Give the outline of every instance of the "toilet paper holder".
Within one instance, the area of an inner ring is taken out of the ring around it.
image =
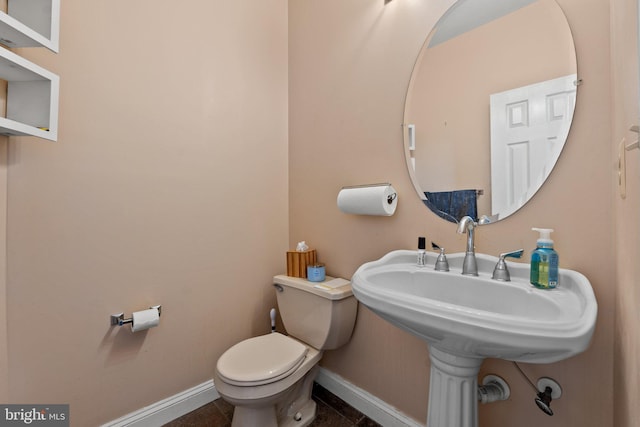
[[[124,318],[124,313],[119,313],[117,314],[112,314],[110,317],[110,324],[113,326],[121,326],[125,324],[133,323],[133,317],[131,317],[127,319]],[[158,311],[158,316],[162,315],[161,314],[161,305],[158,305],[149,307],[151,309],[157,309]]]

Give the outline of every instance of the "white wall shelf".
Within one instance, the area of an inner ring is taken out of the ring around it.
[[[0,47],[0,79],[7,81],[6,110],[6,117],[0,117],[0,135],[19,136],[34,136],[53,141],[57,140],[58,107],[59,99],[59,76],[29,61],[7,49]],[[60,0],[7,0],[7,13],[0,12],[0,44],[11,48],[34,47],[44,47],[56,53],[59,49],[59,34]]]
[[[6,49],[0,48],[0,78],[7,81],[7,107],[6,118],[0,116],[0,134],[15,136],[35,136],[53,141],[57,140],[58,107],[59,97],[59,76],[37,65]]]
[[[59,49],[59,28],[60,0],[8,0],[8,13],[0,12],[0,43],[11,48],[24,47],[45,47],[57,53]]]

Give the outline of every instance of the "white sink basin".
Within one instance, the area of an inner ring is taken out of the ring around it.
[[[560,269],[559,286],[552,290],[537,289],[529,283],[529,264],[523,263],[507,262],[511,277],[511,282],[500,282],[490,278],[498,258],[476,253],[479,277],[463,276],[461,270],[464,253],[448,254],[450,272],[440,272],[433,270],[437,254],[428,252],[428,264],[424,267],[417,267],[415,251],[399,250],[390,252],[379,260],[363,264],[352,277],[352,289],[358,300],[387,321],[426,340],[430,346],[453,355],[476,358],[500,358],[515,361],[546,363],[562,360],[584,351],[588,346],[595,327],[597,303],[590,284],[585,276],[575,271]]]

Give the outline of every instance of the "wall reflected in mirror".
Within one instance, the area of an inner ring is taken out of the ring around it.
[[[429,35],[421,50],[413,72],[405,106],[405,152],[408,170],[419,196],[432,211],[444,219],[455,222],[467,214],[482,223],[494,222],[507,217],[524,205],[544,183],[559,158],[568,135],[574,110],[577,85],[575,49],[571,32],[563,12],[554,0],[459,0],[444,15]]]

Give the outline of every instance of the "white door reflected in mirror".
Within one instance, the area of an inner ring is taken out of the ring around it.
[[[491,215],[508,216],[520,208],[543,184],[559,157],[568,134],[575,105],[577,77],[576,73],[566,76],[490,95],[491,149]]]

